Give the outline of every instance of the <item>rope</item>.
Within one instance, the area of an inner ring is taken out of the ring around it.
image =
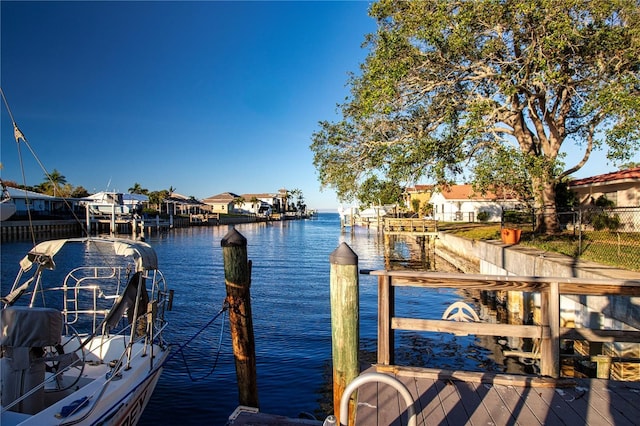
[[[7,100],[4,92],[0,86],[0,95],[6,108],[14,129],[14,136],[17,146],[18,156],[24,189],[25,200],[29,205],[29,197],[27,191],[25,170],[21,146],[25,145],[28,149],[36,162],[44,173],[48,181],[51,183],[54,190],[54,196],[61,198],[63,202],[78,223],[82,225],[82,222],[76,214],[71,205],[66,197],[55,193],[57,186],[50,174],[24,135],[20,130],[15,120]],[[30,207],[27,212],[32,242],[35,247],[36,244],[36,238],[33,224],[33,220]],[[83,228],[83,231],[88,235],[88,231]]]
[[[223,318],[220,329],[220,335],[218,344],[218,348],[213,365],[209,371],[203,377],[194,377],[191,372],[190,368],[184,353],[184,349],[207,328],[222,315],[228,310],[229,306],[225,299],[222,309],[210,320],[203,326],[185,343],[179,346],[177,350],[168,356],[164,363],[165,364],[175,356],[180,353],[189,377],[192,382],[203,380],[210,376],[216,369],[219,358],[221,352],[223,335],[224,335],[224,318]]]

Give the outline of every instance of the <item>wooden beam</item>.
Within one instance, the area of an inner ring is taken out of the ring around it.
[[[441,320],[434,320],[393,317],[391,323],[392,329],[420,331],[441,332],[452,333],[458,335],[485,335],[532,338],[550,337],[549,328],[533,325],[494,324],[481,322],[464,322]]]
[[[398,376],[411,377],[418,379],[423,378],[438,380],[452,380],[476,383],[483,383],[508,386],[529,387],[546,387],[550,388],[563,387],[572,387],[576,385],[575,380],[567,378],[554,379],[554,378],[497,373],[489,372],[470,372],[416,367],[375,365],[376,370],[380,372],[394,374]]]
[[[573,340],[584,340],[592,342],[623,342],[640,343],[640,331],[614,330],[595,330],[584,328],[564,328],[560,328],[560,339]]]

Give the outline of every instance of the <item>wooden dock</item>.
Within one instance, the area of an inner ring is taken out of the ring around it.
[[[438,234],[438,230],[437,221],[430,219],[408,218],[384,218],[384,222],[383,229],[385,234],[390,235],[428,236],[431,237],[436,237]]]
[[[464,372],[452,372],[443,370],[416,368],[397,368],[389,372],[387,368],[369,367],[363,374],[379,371],[386,371],[405,385],[413,397],[417,426],[436,425],[526,425],[569,425],[638,425],[640,417],[640,382],[627,382],[598,379],[586,379],[576,378],[555,380],[540,378],[534,380],[529,376]],[[393,387],[379,383],[365,383],[358,388],[356,426],[403,426],[408,424],[405,401]],[[323,420],[297,419],[258,412],[247,407],[232,414],[229,425],[238,426],[302,426],[320,426]]]
[[[640,421],[640,382],[626,382],[597,379],[571,379],[558,381],[555,387],[551,381],[525,382],[521,376],[502,375],[462,372],[458,374],[441,370],[406,368],[389,373],[403,383],[413,396],[418,425],[601,425],[637,425]],[[356,425],[407,425],[406,404],[395,389],[388,385],[377,383],[365,383],[359,388],[356,421]],[[376,371],[372,366],[367,372]],[[508,383],[511,378],[514,384]]]
[[[443,273],[400,270],[363,271],[378,278],[378,321],[377,360],[374,366],[357,365],[349,370],[348,387],[336,386],[336,377],[347,375],[345,366],[336,370],[336,352],[334,348],[334,412],[344,425],[348,423],[340,415],[350,411],[347,405],[349,396],[357,390],[355,421],[348,424],[362,426],[409,425],[408,405],[416,415],[411,417],[419,425],[640,425],[640,379],[638,375],[640,360],[635,352],[617,349],[616,342],[636,349],[640,343],[640,330],[628,326],[602,327],[598,324],[562,321],[560,300],[562,296],[607,297],[611,305],[618,298],[640,298],[640,278],[600,279]],[[536,359],[540,374],[523,375],[486,372],[453,371],[395,364],[395,333],[399,330],[530,339],[534,345],[525,351],[523,347],[506,347],[502,355]],[[490,318],[480,319],[473,306],[459,300],[440,313],[434,312],[415,318],[396,310],[396,290],[402,287],[433,289],[449,288],[493,292],[534,293],[539,294],[539,305],[530,323],[521,320],[497,322]],[[357,273],[334,272],[334,265],[351,265],[343,254],[332,254],[332,293],[338,281],[343,287],[357,285]],[[255,412],[252,418],[228,423],[235,425],[295,425],[300,421]],[[571,361],[582,360],[596,364],[597,378],[566,377],[575,375]],[[578,346],[587,345],[587,350],[564,353],[561,349],[561,341],[572,341]],[[615,365],[629,370],[628,381],[610,380],[616,373]],[[343,343],[349,340],[348,334],[332,325],[333,338]],[[350,345],[352,357],[357,360],[358,340]],[[320,420],[308,420],[309,424],[319,424]],[[339,356],[346,359],[346,351]]]

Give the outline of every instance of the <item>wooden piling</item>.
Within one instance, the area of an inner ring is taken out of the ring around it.
[[[250,299],[251,269],[251,261],[247,260],[247,240],[233,227],[223,238],[221,242],[223,256],[227,297],[227,302],[229,306],[229,318],[239,392],[239,404],[247,406],[259,408],[257,385],[255,346]]]
[[[355,413],[355,398],[351,399],[349,406],[349,413],[340,413],[340,401],[347,385],[359,375],[359,300],[358,277],[358,257],[344,241],[330,256],[330,288],[332,339],[333,381],[333,401],[334,413],[339,424],[342,415],[347,415],[349,420],[353,420]]]

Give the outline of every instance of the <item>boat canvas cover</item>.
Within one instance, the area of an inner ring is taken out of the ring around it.
[[[51,240],[39,243],[20,261],[20,265],[23,271],[28,271],[35,261],[48,269],[55,270],[55,265],[53,258],[67,242],[113,243],[115,254],[121,256],[129,256],[134,259],[136,267],[136,271],[150,270],[157,269],[157,256],[153,248],[147,243],[122,239],[110,239],[81,238],[77,239],[69,239]]]
[[[157,256],[154,249],[149,244],[142,242],[136,242],[125,240],[114,240],[114,246],[116,254],[123,256],[131,256],[135,259],[136,265],[136,271],[151,270],[157,269],[158,265]]]
[[[25,358],[28,367],[29,358],[28,353],[29,349],[33,347],[41,347],[60,344],[62,332],[62,315],[59,311],[49,308],[31,307],[17,307],[13,306],[1,310],[1,316],[2,332],[0,338],[0,344],[4,347],[10,347],[14,349],[14,355],[26,355]],[[25,348],[26,352],[18,352],[18,348]],[[18,363],[20,356],[15,357]]]

